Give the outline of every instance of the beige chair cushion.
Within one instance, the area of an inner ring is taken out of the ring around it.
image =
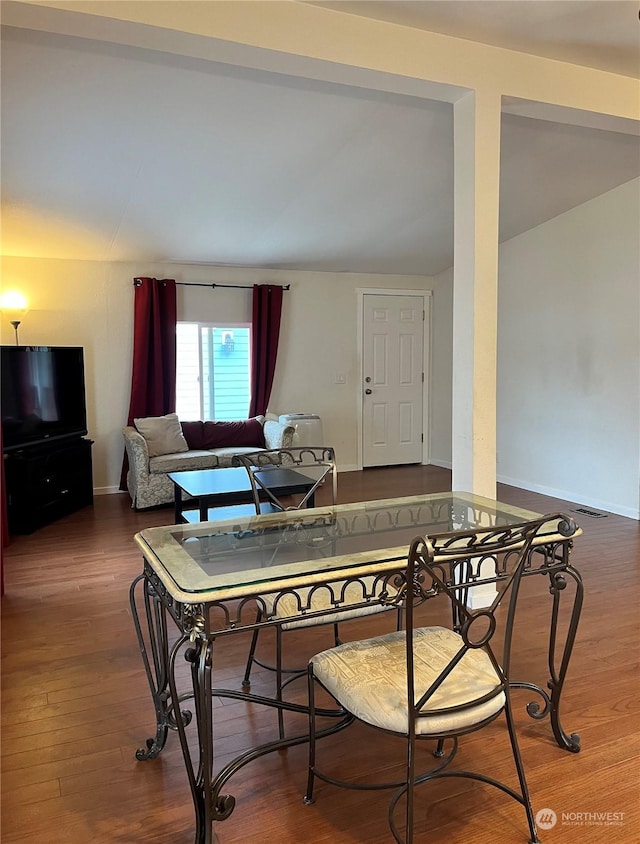
[[[173,413],[158,417],[135,418],[134,423],[136,428],[146,441],[149,454],[149,457],[184,452],[189,450],[187,442],[183,435],[181,425],[177,415]]]
[[[308,612],[334,609],[332,598],[341,599],[344,582],[335,582],[330,586],[324,585],[317,587],[309,599],[310,588],[297,589],[294,594],[283,594],[274,605],[274,595],[262,595],[268,617],[280,619],[301,615],[300,605]],[[370,615],[389,610],[390,606],[379,603],[374,599],[364,606],[349,608],[349,603],[355,604],[362,603],[365,599],[365,589],[356,582],[350,582],[344,590],[343,602],[346,608],[338,613],[310,618],[303,616],[298,620],[282,623],[282,630],[308,627],[330,623],[337,623],[351,619]],[[362,578],[369,594],[373,589],[373,578]]]
[[[343,706],[361,720],[383,729],[406,734],[408,729],[405,632],[401,631],[370,639],[343,644],[316,655],[311,660],[315,676]],[[424,711],[467,703],[495,689],[500,682],[487,654],[479,649],[468,651],[427,703]],[[461,636],[443,627],[427,627],[414,630],[414,666],[416,699],[420,698],[463,645]],[[429,735],[470,727],[500,712],[506,701],[501,691],[494,699],[462,711],[436,714],[418,720],[416,730],[418,734]]]

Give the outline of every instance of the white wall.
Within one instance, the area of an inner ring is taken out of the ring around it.
[[[271,282],[292,285],[284,297],[277,367],[268,411],[273,413],[300,412],[316,413],[322,417],[325,441],[335,448],[340,469],[354,469],[357,462],[357,410],[361,394],[359,380],[357,336],[357,289],[362,287],[426,290],[433,286],[429,277],[376,275],[228,268],[201,267],[184,269],[184,279],[190,281],[201,279],[220,283],[247,284]],[[179,287],[179,307],[181,318],[205,320],[207,311],[218,320],[251,321],[251,291],[211,290]],[[345,384],[336,384],[337,372],[346,374]]]
[[[340,467],[356,466],[358,380],[357,317],[357,289],[363,287],[433,289],[428,277],[386,276],[300,272],[169,264],[143,264],[53,260],[2,257],[3,289],[17,288],[27,296],[31,306],[20,330],[20,343],[30,345],[81,345],[85,347],[89,436],[94,439],[94,486],[97,492],[113,490],[118,486],[123,447],[121,429],[127,418],[131,373],[133,306],[133,278],[138,275],[173,278],[183,282],[229,283],[235,285],[272,282],[292,285],[284,298],[278,362],[269,411],[278,414],[288,412],[314,412],[322,417],[326,441],[335,447]],[[178,291],[178,317],[185,320],[247,322],[251,320],[251,290],[230,290],[179,286]],[[3,343],[13,343],[13,328],[0,324],[0,338]],[[335,384],[337,371],[346,373],[346,384]],[[435,291],[434,308],[441,301]]]
[[[453,351],[453,267],[432,278],[433,291],[431,391],[430,450],[430,463],[450,469],[452,464],[452,373]]]
[[[504,482],[632,517],[639,518],[640,452],[640,180],[635,179],[502,245],[499,257],[498,408],[498,478]]]
[[[636,518],[640,515],[640,180],[634,180],[501,245],[499,252],[498,384],[498,481]],[[431,463],[451,467],[452,269],[433,278],[434,296],[431,443]]]
[[[93,451],[94,471],[94,487],[117,486],[122,458],[122,419],[126,420],[131,373],[132,329],[132,280],[125,268],[119,272],[117,266],[99,262],[34,259],[2,257],[2,289],[17,289],[27,297],[29,309],[20,327],[19,340],[23,345],[76,345],[85,347],[85,364],[89,436],[96,440]],[[2,320],[0,326],[0,338],[3,344],[14,342],[12,327]]]
[[[640,462],[640,250],[640,180],[632,181],[500,246],[498,369],[498,476],[500,481],[638,518]],[[20,329],[21,343],[85,345],[89,431],[94,440],[94,483],[97,493],[117,487],[122,452],[121,429],[128,411],[132,344],[133,276],[144,274],[190,282],[249,284],[264,282],[291,284],[291,292],[285,293],[279,357],[270,407],[271,412],[314,412],[322,415],[327,442],[335,445],[341,467],[356,465],[357,407],[360,393],[356,331],[357,287],[433,289],[430,451],[432,463],[451,466],[452,273],[451,269],[434,278],[294,272],[199,266],[86,262],[3,257],[2,264],[3,288],[16,287],[28,296],[31,307]],[[180,318],[248,322],[251,315],[251,291],[178,287]],[[12,326],[1,324],[0,340],[13,343]],[[337,370],[346,374],[345,385],[334,384]]]

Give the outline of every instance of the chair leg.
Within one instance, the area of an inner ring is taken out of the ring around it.
[[[314,803],[313,793],[315,776],[314,775],[315,766],[316,746],[315,719],[315,702],[313,668],[310,663],[308,671],[308,716],[309,720],[308,763],[308,778],[306,792],[303,800],[304,804],[309,805]]]
[[[276,625],[276,696],[278,701],[282,703],[283,697],[282,689],[283,683],[282,677],[283,673],[282,664],[282,629],[280,625]],[[280,739],[283,739],[285,734],[284,727],[284,713],[282,708],[278,707],[278,726]]]
[[[253,632],[250,648],[246,665],[244,677],[242,683],[242,688],[246,689],[250,688],[250,675],[257,645],[260,628],[256,627]],[[258,624],[263,620],[263,612],[261,608],[258,608],[255,623]]]
[[[410,735],[408,739],[408,754],[407,777],[406,808],[406,831],[405,844],[413,844],[414,818],[414,796],[415,774],[415,736]]]
[[[516,769],[530,833],[529,844],[540,844],[537,831],[527,783],[512,715],[510,699],[507,690],[507,696],[505,706],[505,714],[512,750]]]
[[[333,625],[334,639],[334,646],[336,647],[340,645],[342,643],[339,636],[339,627],[338,623],[334,623]]]

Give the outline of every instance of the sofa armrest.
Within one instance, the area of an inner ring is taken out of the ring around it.
[[[123,435],[129,462],[129,468],[135,478],[144,478],[149,476],[149,455],[146,439],[133,427],[128,426],[123,429]]]
[[[267,419],[264,423],[264,432],[266,448],[270,450],[284,448],[288,448],[292,446],[295,429],[293,426],[286,426],[278,421]]]

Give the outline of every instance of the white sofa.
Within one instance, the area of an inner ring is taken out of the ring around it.
[[[274,449],[291,447],[295,428],[285,425],[276,420],[260,416],[256,418],[262,426],[264,444],[231,445],[200,449],[192,448],[185,442],[186,450],[158,454],[154,452],[152,439],[144,437],[136,427],[128,426],[123,429],[123,433],[129,465],[127,476],[127,486],[132,502],[132,508],[139,510],[174,502],[174,487],[167,474],[174,471],[230,467],[236,454],[253,452],[261,448]],[[145,420],[135,420],[142,430]],[[170,417],[155,417],[152,421],[166,419]],[[184,423],[185,430],[189,423]],[[151,456],[149,447],[152,443]]]

